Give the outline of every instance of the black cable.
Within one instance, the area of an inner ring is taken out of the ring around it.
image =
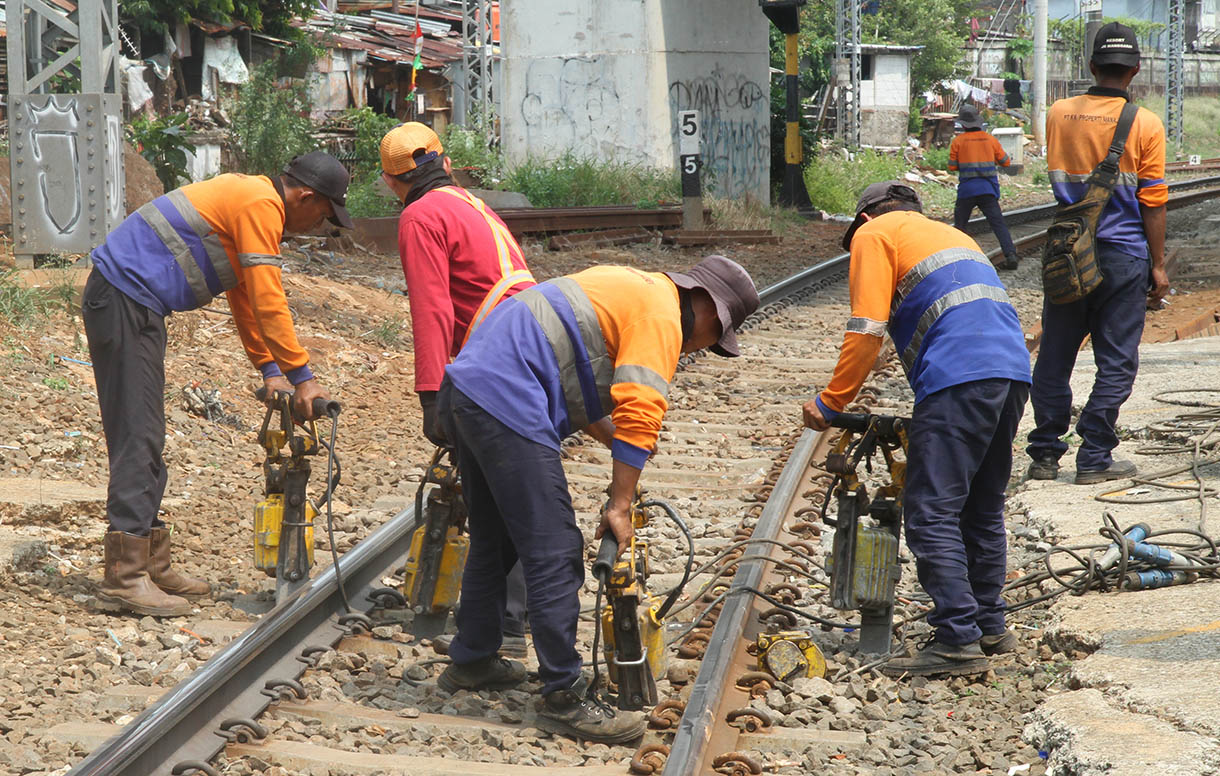
[[[601,697],[598,687],[600,680],[600,666],[598,655],[600,649],[602,601],[605,585],[605,579],[599,576],[595,600],[594,621],[595,629],[592,647],[592,661],[593,665],[592,678],[589,686],[586,690],[586,698],[605,713],[609,718],[616,716],[615,711]]]
[[[330,443],[325,446],[328,452],[327,459],[327,476],[326,507],[327,529],[337,585],[345,612],[350,614],[352,610],[347,594],[340,566],[338,553],[334,536],[333,517],[333,493],[339,482],[338,460],[335,451],[337,437],[338,411],[330,415],[331,426]],[[332,478],[332,469],[334,473]]]
[[[656,620],[662,620],[680,596],[690,578],[695,556],[693,538],[687,526],[670,504],[660,499],[645,502],[640,505],[641,510],[655,506],[660,508],[664,511],[671,521],[675,523],[685,536],[688,543],[688,554],[682,579],[670,592],[656,614]]]

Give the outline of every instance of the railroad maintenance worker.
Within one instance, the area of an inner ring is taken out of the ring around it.
[[[917,192],[898,180],[868,185],[859,200],[855,219],[844,237],[844,247],[850,251],[851,314],[838,363],[828,387],[803,407],[805,425],[821,431],[853,400],[875,362],[887,331],[901,358],[916,398],[910,424],[903,509],[907,545],[916,559],[917,578],[936,606],[927,618],[935,633],[909,656],[891,658],[882,670],[889,675],[972,674],[989,670],[988,655],[1015,650],[1017,636],[1006,628],[1002,592],[1006,572],[1005,491],[1011,471],[1012,445],[1028,394],[1029,358],[1018,317],[994,268],[969,235],[923,216]]]
[[[447,363],[457,354],[472,331],[500,301],[535,284],[520,247],[501,219],[484,202],[459,186],[452,179],[452,164],[434,130],[421,123],[408,122],[394,128],[381,139],[380,152],[383,179],[404,205],[398,231],[399,252],[407,284],[414,340],[415,386],[423,411],[425,437],[440,447],[451,447],[441,428],[435,400]],[[527,656],[524,575],[518,562],[508,577],[508,600],[501,652],[516,657]],[[432,640],[437,651],[446,654],[452,637],[445,633]]]
[[[1138,109],[1119,163],[1119,179],[1098,222],[1094,251],[1103,278],[1101,284],[1081,301],[1055,305],[1045,298],[1042,315],[1043,334],[1033,373],[1031,395],[1035,427],[1029,434],[1027,451],[1032,460],[1028,474],[1031,479],[1052,480],[1058,478],[1059,460],[1069,446],[1061,439],[1069,430],[1072,408],[1070,379],[1083,338],[1089,335],[1097,371],[1093,386],[1075,428],[1082,441],[1076,455],[1075,483],[1084,485],[1131,477],[1138,472],[1134,463],[1111,456],[1118,443],[1116,424],[1120,408],[1131,393],[1138,367],[1138,351],[1148,306],[1159,307],[1169,288],[1164,252],[1168,190],[1165,180],[1165,133],[1160,119],[1148,109]],[[1049,110],[1046,127],[1048,172],[1054,194],[1060,204],[1076,203],[1085,193],[1089,175],[1107,154],[1121,110],[1130,99],[1127,88],[1140,69],[1140,54],[1133,29],[1118,23],[1108,23],[1096,33],[1090,67],[1097,83],[1083,95],[1056,101]]]
[[[954,226],[964,232],[975,207],[979,208],[986,218],[1002,249],[1003,259],[998,268],[1005,270],[1014,270],[1018,268],[1019,258],[999,205],[1000,189],[997,174],[997,165],[1008,167],[1012,162],[997,139],[983,128],[982,118],[974,105],[964,104],[959,113],[958,121],[964,130],[951,141],[949,170],[958,172],[959,180],[954,216]]]
[[[437,401],[447,437],[455,442],[469,518],[470,546],[449,665],[437,682],[446,691],[507,688],[525,679],[525,666],[496,656],[505,602],[505,573],[520,557],[528,591],[528,614],[543,687],[535,726],[549,731],[602,743],[622,743],[641,736],[645,724],[639,713],[607,713],[601,704],[587,699],[575,640],[583,579],[582,534],[577,525],[561,460],[561,439],[583,428],[611,449],[613,464],[610,494],[596,536],[611,530],[623,550],[633,533],[629,512],[641,471],[654,449],[667,407],[667,392],[681,354],[708,348],[722,356],[738,356],[735,330],[760,303],[753,283],[743,267],[721,256],[709,256],[687,272],[651,273],[627,267],[595,267],[524,290],[494,309],[447,370]]]
[[[225,291],[241,341],[253,365],[260,370],[267,390],[293,392],[294,414],[303,419],[312,417],[312,400],[329,397],[310,370],[308,353],[299,345],[281,281],[280,243],[283,232],[312,232],[326,219],[348,228],[353,225],[344,205],[349,176],[340,161],[318,150],[293,159],[277,178],[228,174],[178,188],[144,205],[128,217],[92,251],[93,266],[82,297],[82,314],[93,367],[109,459],[107,514],[109,529],[104,538],[104,578],[96,595],[103,604],[153,616],[187,615],[193,608],[186,598],[207,595],[209,583],[185,576],[170,567],[170,528],[157,516],[168,477],[162,454],[165,439],[164,362],[167,338],[165,319],[171,312],[198,309]]]

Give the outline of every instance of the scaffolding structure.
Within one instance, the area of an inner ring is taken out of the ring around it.
[[[836,0],[835,31],[835,66],[834,70],[836,114],[836,135],[847,148],[859,148],[861,125],[860,93],[861,71],[861,23],[860,0]]]
[[[463,0],[463,90],[465,101],[467,123],[483,127],[489,132],[494,131],[495,102],[498,96],[493,84],[494,45],[492,23],[492,0]]]
[[[1180,152],[1183,144],[1184,91],[1184,62],[1186,19],[1185,0],[1168,0],[1168,48],[1166,52],[1166,133],[1168,142]]]

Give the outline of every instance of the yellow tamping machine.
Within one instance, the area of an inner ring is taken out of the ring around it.
[[[419,609],[425,614],[443,614],[458,603],[462,576],[469,550],[469,540],[462,532],[467,514],[462,496],[458,470],[453,460],[453,450],[438,447],[416,492],[416,514],[422,516],[422,522],[413,535],[408,554],[401,591],[411,606]]]

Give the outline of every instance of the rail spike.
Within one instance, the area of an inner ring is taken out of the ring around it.
[[[734,751],[717,756],[713,761],[713,769],[718,773],[728,776],[756,776],[763,773],[762,767],[756,758],[746,753]]]
[[[658,772],[664,767],[666,759],[670,752],[670,748],[664,744],[650,743],[641,746],[632,758],[629,765],[630,772],[642,776],[647,776]]]

